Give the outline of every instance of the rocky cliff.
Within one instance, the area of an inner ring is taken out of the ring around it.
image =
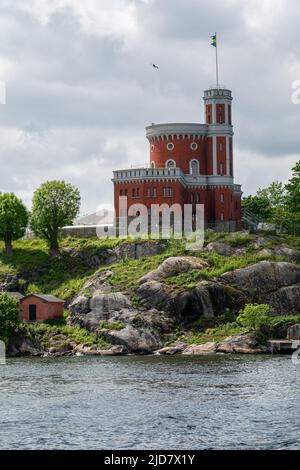
[[[78,292],[68,300],[69,325],[74,328],[79,327],[85,329],[109,346],[103,349],[69,341],[68,353],[121,354],[128,353],[147,354],[155,352],[162,354],[199,354],[237,352],[265,352],[267,348],[256,340],[251,332],[244,332],[216,341],[209,341],[205,344],[190,344],[180,339],[194,336],[191,332],[204,332],[208,328],[225,323],[229,317],[231,322],[247,303],[262,303],[271,305],[274,316],[300,315],[300,255],[296,239],[290,245],[288,240],[277,237],[262,237],[238,234],[220,236],[218,240],[208,242],[202,251],[192,255],[186,251],[183,242],[155,242],[121,243],[114,248],[90,255],[69,249],[69,255],[75,258],[79,256],[91,273],[85,277]],[[6,290],[18,287],[19,278],[9,275],[0,288]],[[37,351],[46,350],[35,345]]]

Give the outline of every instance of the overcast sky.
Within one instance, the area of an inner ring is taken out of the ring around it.
[[[203,122],[203,90],[215,83],[214,49],[210,44],[210,34],[219,31],[220,82],[234,91],[235,154],[235,174],[237,183],[242,183],[244,192],[248,194],[276,179],[286,180],[294,163],[300,159],[300,105],[291,104],[292,82],[300,78],[300,0],[13,0],[0,0],[0,79],[7,84],[7,104],[0,106],[0,191],[15,191],[30,208],[33,190],[45,180],[62,178],[78,186],[82,195],[82,214],[93,212],[98,208],[112,203],[113,191],[111,180],[113,169],[126,168],[132,164],[142,164],[148,162],[148,143],[145,137],[145,126],[154,122]],[[151,63],[158,63],[160,71],[152,69]]]

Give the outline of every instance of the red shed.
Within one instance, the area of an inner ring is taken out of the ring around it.
[[[63,317],[64,309],[64,301],[52,295],[31,294],[21,299],[21,320],[26,321],[42,321],[52,319],[58,319]]]

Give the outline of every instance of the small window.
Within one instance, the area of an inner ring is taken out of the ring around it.
[[[221,203],[224,203],[224,193],[221,193],[221,198],[220,196]]]
[[[190,163],[190,174],[194,176],[197,176],[199,173],[199,164],[197,160],[192,160]]]
[[[147,197],[151,197],[151,188],[148,188],[147,191]]]
[[[194,151],[198,149],[198,144],[196,142],[192,142],[194,143],[191,143],[190,147],[192,148],[190,149]]]
[[[219,146],[220,152],[224,151],[223,150],[223,143],[221,142]]]
[[[166,164],[166,168],[171,169],[175,168],[176,166],[176,164],[174,160],[167,160]]]
[[[157,189],[155,188],[153,188],[153,197],[157,197]]]
[[[196,194],[196,203],[200,203],[200,195],[198,194]]]
[[[163,196],[166,197],[172,197],[173,195],[173,189],[171,188],[163,188]]]
[[[153,153],[155,148],[153,144],[151,146],[151,152]]]
[[[132,197],[134,198],[136,195],[136,190],[134,189],[132,189]]]
[[[223,176],[223,163],[220,163],[220,175]]]
[[[221,221],[224,221],[224,214],[222,211],[221,216]]]
[[[170,142],[167,144],[167,148],[170,152],[171,151],[174,149],[174,144]]]

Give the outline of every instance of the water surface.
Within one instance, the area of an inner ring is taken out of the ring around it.
[[[0,402],[1,406],[0,449],[7,449],[300,449],[300,365],[293,365],[289,356],[274,356],[163,357],[159,356],[139,357],[130,356],[109,358],[89,357],[30,359],[9,359],[6,366],[0,366]]]

